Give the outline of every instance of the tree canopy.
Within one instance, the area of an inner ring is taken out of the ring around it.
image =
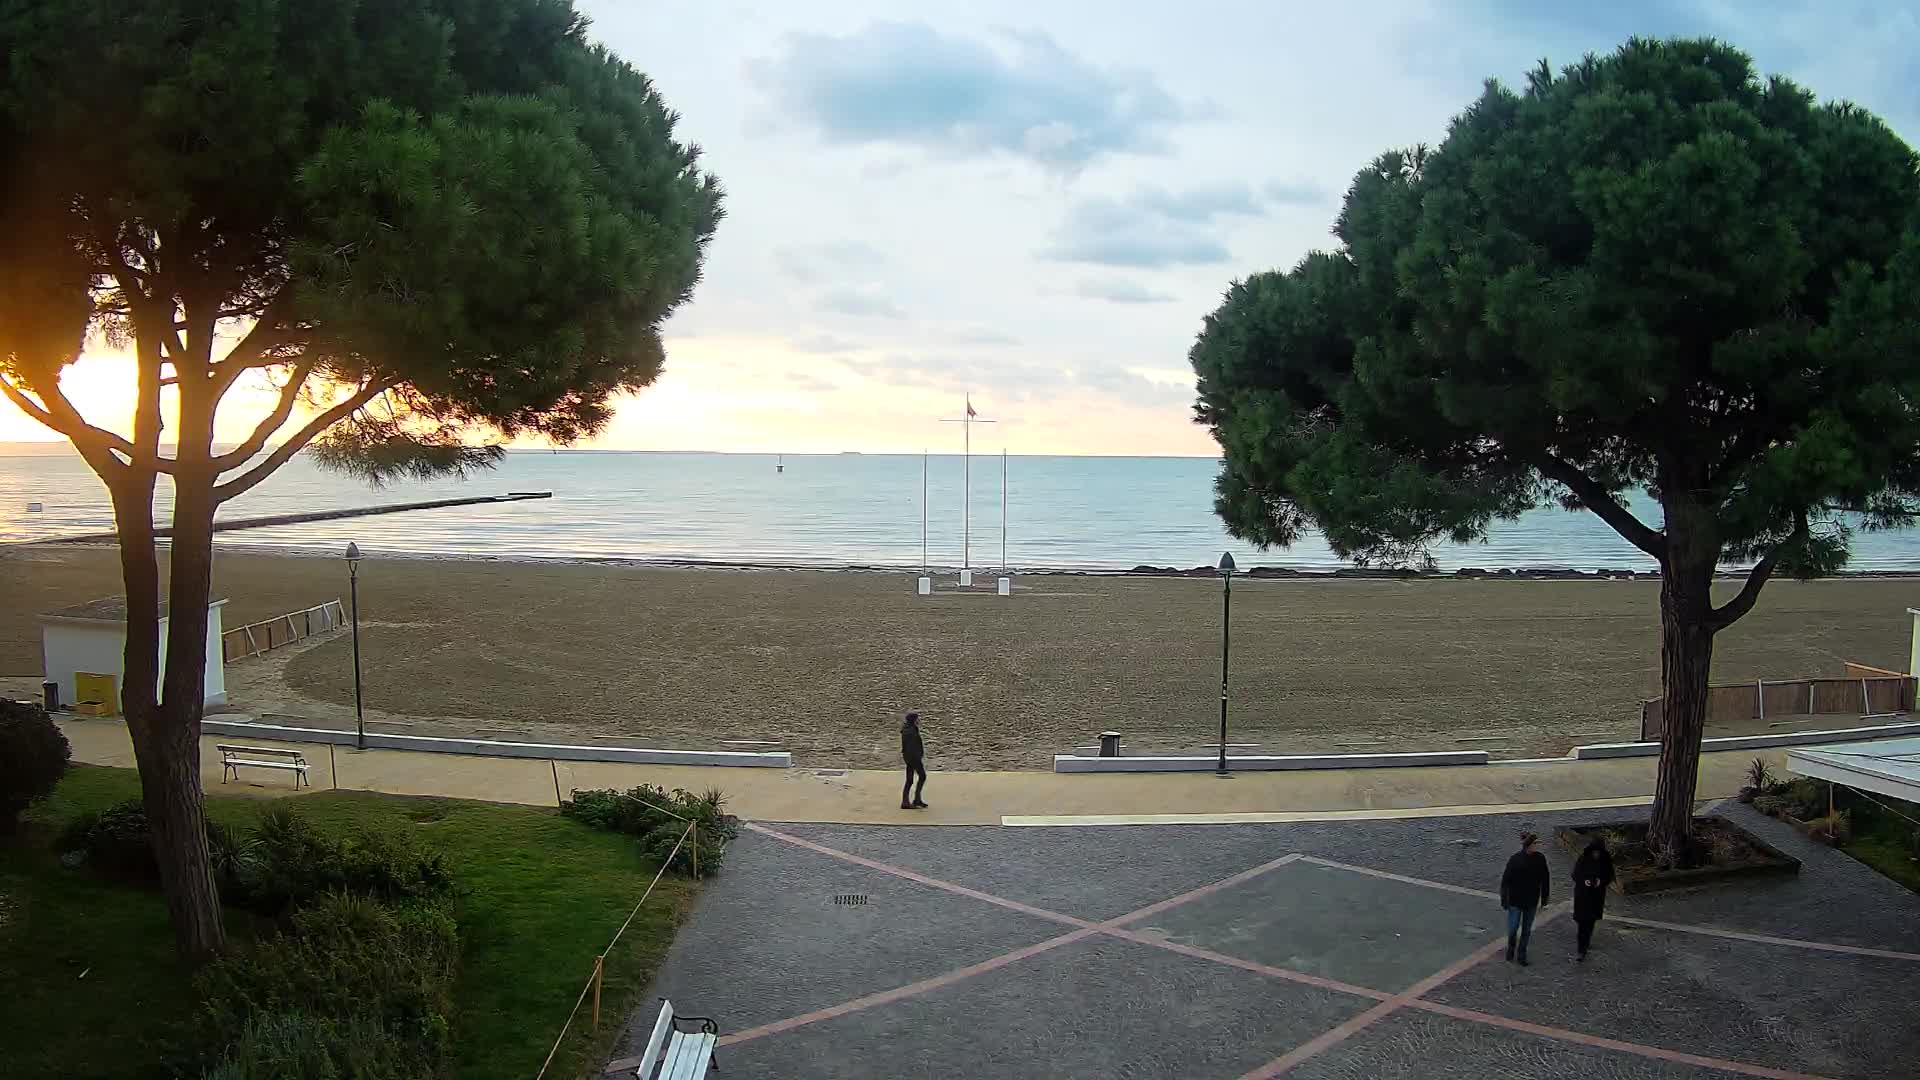
[[[302,404],[336,407],[315,430],[330,461],[373,474],[455,468],[485,460],[478,438],[534,434],[570,442],[604,426],[609,396],[653,382],[664,360],[658,329],[698,282],[704,246],[721,216],[718,182],[698,169],[698,150],[673,140],[675,118],[643,75],[585,38],[586,20],[557,0],[282,2],[275,0],[174,0],[136,5],[75,0],[0,5],[0,35],[11,60],[1,94],[0,363],[23,410],[74,427],[56,380],[93,333],[156,350],[165,365],[214,364],[218,392],[252,369],[272,369],[285,389],[282,423]],[[79,429],[82,447],[128,455],[133,449],[95,424]],[[218,461],[236,467],[274,440],[276,423]],[[223,482],[216,497],[237,496],[271,468]]]
[[[219,949],[224,937],[201,825],[198,758],[213,513],[311,445],[320,461],[371,478],[456,472],[495,460],[494,440],[528,435],[568,443],[603,429],[615,395],[652,384],[665,362],[660,329],[698,283],[706,245],[721,217],[721,190],[646,77],[586,37],[586,20],[562,0],[0,0],[0,380],[0,395],[72,441],[112,494],[128,608],[122,692],[170,913],[183,951],[199,957]],[[84,417],[60,387],[62,373],[101,341],[133,352],[131,417]],[[278,394],[272,409],[236,447],[214,446],[217,416],[235,385],[264,376]],[[174,486],[166,665],[162,678],[153,494],[161,474]]]
[[[1623,493],[1681,494],[1710,508],[1705,545],[1714,557],[1816,573],[1844,563],[1850,528],[1910,522],[1920,493],[1920,366],[1914,359],[1920,189],[1913,152],[1874,115],[1848,104],[1821,105],[1791,81],[1758,79],[1744,54],[1713,41],[1634,41],[1609,58],[1590,57],[1555,75],[1542,63],[1519,94],[1495,83],[1453,123],[1439,148],[1385,153],[1356,176],[1334,230],[1341,248],[1235,284],[1193,345],[1201,421],[1213,427],[1226,453],[1217,507],[1238,536],[1283,545],[1311,521],[1343,555],[1403,562],[1435,539],[1474,540],[1498,520],[1551,500],[1595,511],[1636,546],[1661,559],[1670,539],[1626,511]]]
[[[1748,56],[1718,41],[1638,39],[1555,72],[1543,61],[1517,93],[1495,82],[1451,124],[1441,145],[1384,153],[1355,176],[1333,230],[1339,247],[1233,284],[1189,353],[1198,381],[1197,421],[1212,427],[1225,455],[1215,505],[1231,532],[1263,545],[1286,545],[1311,525],[1344,557],[1419,565],[1432,542],[1481,539],[1496,522],[1550,502],[1592,512],[1661,565],[1666,750],[1655,817],[1661,848],[1676,849],[1687,830],[1714,633],[1746,613],[1776,570],[1809,576],[1843,566],[1855,529],[1909,526],[1920,512],[1920,180],[1915,153],[1872,113],[1847,103],[1823,104],[1787,79],[1758,77]],[[1750,565],[1740,591],[1716,606],[1709,591],[1718,564]],[[1644,490],[1660,504],[1660,520],[1640,520],[1627,496]]]

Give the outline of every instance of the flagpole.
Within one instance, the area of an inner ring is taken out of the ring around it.
[[[928,451],[923,448],[922,491],[923,515],[923,575],[927,574],[928,570]]]
[[[1007,453],[1003,446],[1002,461],[1002,569],[1003,573],[1008,571],[1007,553]]]
[[[994,420],[978,418],[970,399],[970,392],[966,398],[964,415],[959,418],[942,419],[942,422],[963,423],[963,565],[961,569],[962,582],[971,583],[971,426],[975,421],[994,424]]]

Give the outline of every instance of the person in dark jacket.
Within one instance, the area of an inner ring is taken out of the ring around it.
[[[1607,891],[1615,876],[1611,856],[1602,838],[1596,836],[1578,858],[1572,872],[1573,886],[1573,917],[1577,925],[1577,960],[1584,961],[1590,948],[1594,927],[1603,915]]]
[[[1544,855],[1535,849],[1539,838],[1532,832],[1523,832],[1520,837],[1522,847],[1507,862],[1500,884],[1500,901],[1507,914],[1508,936],[1506,959],[1528,965],[1527,952],[1537,909],[1547,901],[1549,893],[1549,869]]]
[[[901,805],[901,809],[928,808],[922,797],[927,777],[924,761],[924,745],[917,712],[908,712],[901,728],[901,751],[905,766],[906,776]],[[916,777],[918,781],[918,790],[914,790]]]

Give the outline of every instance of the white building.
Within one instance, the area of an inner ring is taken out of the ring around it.
[[[117,688],[123,683],[126,606],[124,597],[110,597],[40,615],[46,681],[58,683],[61,703],[69,707],[79,700],[74,676],[80,673],[111,675]],[[209,602],[206,648],[204,704],[217,707],[228,702],[224,677],[222,609],[227,600],[219,599]],[[162,679],[165,668],[169,618],[165,601],[161,605],[159,631],[159,660]]]

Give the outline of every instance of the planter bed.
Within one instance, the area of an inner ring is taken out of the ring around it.
[[[1645,847],[1646,821],[1583,824],[1559,828],[1556,835],[1562,844],[1575,855],[1586,847],[1596,833],[1606,834],[1616,870],[1614,891],[1629,895],[1708,885],[1736,879],[1794,876],[1800,871],[1801,862],[1731,822],[1720,818],[1694,818],[1694,826],[1705,856],[1722,860],[1684,868],[1663,868],[1652,862]]]

